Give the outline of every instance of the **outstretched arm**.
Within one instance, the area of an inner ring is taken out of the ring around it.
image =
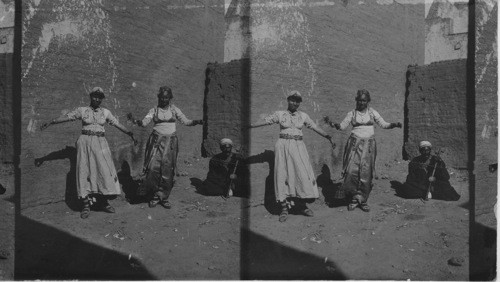
[[[328,134],[321,128],[314,123],[306,113],[305,115],[305,120],[304,124],[309,128],[310,128],[317,133],[323,137],[324,137],[329,140],[333,147],[334,149],[336,146],[336,145],[332,140],[332,136],[331,136]]]
[[[111,113],[109,110],[105,110],[106,120],[109,124],[115,127],[124,133],[130,136],[135,146],[137,144],[137,140],[134,138],[133,133],[124,126],[121,124],[119,122]]]
[[[249,125],[249,128],[255,128],[273,124],[279,122],[279,113],[277,112],[275,112],[265,117],[263,121],[256,122]]]
[[[155,113],[155,108],[151,108],[153,109],[150,109],[146,116],[141,120],[137,119],[135,119],[132,113],[128,113],[127,116],[128,120],[129,120],[134,124],[142,127],[146,127],[151,121],[152,120]]]
[[[74,120],[74,119],[67,116],[68,115],[65,115],[58,117],[54,119],[49,122],[44,123],[40,126],[40,130],[42,130],[42,131],[50,126],[50,125],[62,123]]]
[[[394,123],[389,123],[384,120],[378,112],[372,109],[373,117],[375,121],[380,127],[385,129],[400,128],[402,127],[402,124],[400,122]]]
[[[186,117],[178,107],[172,106],[173,109],[177,118],[183,125],[190,126],[200,125],[203,124],[203,120],[191,120]]]
[[[249,128],[255,128],[265,126],[270,124],[264,121],[262,121],[260,122],[253,123],[249,125]]]
[[[324,119],[325,123],[326,123],[332,127],[333,127],[338,130],[345,130],[349,125],[353,117],[353,112],[351,111],[347,113],[347,114],[343,121],[339,124],[340,123],[334,123],[329,117],[325,117]]]
[[[118,122],[114,123],[112,125],[124,133],[131,137],[132,140],[135,146],[138,142],[137,141],[134,137],[133,132],[129,130],[124,126]]]

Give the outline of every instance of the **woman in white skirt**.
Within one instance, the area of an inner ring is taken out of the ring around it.
[[[41,125],[41,131],[52,125],[77,120],[82,120],[82,134],[78,139],[76,143],[77,155],[77,166],[76,171],[78,196],[83,202],[83,207],[81,213],[81,218],[87,218],[90,213],[90,207],[94,199],[97,199],[97,207],[102,210],[109,213],[115,213],[114,209],[109,203],[106,196],[119,195],[121,191],[116,171],[105,135],[104,125],[106,122],[114,126],[132,138],[134,144],[137,144],[132,132],[119,123],[109,110],[99,107],[105,96],[101,87],[95,87],[90,94],[90,106],[84,107],[79,107],[72,111],[49,122]]]
[[[280,135],[275,147],[274,187],[277,202],[281,204],[281,212],[279,218],[280,223],[286,221],[289,213],[289,208],[293,206],[302,214],[306,216],[314,216],[313,211],[307,207],[306,200],[319,198],[319,194],[316,182],[316,178],[312,168],[307,150],[303,141],[302,127],[306,126],[327,139],[335,146],[330,135],[316,125],[306,113],[298,111],[302,98],[298,91],[292,91],[287,98],[289,108],[285,111],[277,111],[265,118],[263,122],[256,123],[249,126],[252,128],[274,124],[280,124]]]

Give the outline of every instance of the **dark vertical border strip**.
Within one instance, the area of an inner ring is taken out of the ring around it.
[[[12,68],[12,112],[13,116],[14,154],[13,159],[14,163],[15,191],[14,200],[15,208],[14,239],[18,233],[18,225],[21,207],[21,173],[20,166],[21,144],[21,116],[22,96],[21,73],[21,59],[22,37],[22,0],[15,0],[14,34],[14,44]],[[14,279],[16,279],[16,266],[20,263],[17,259],[17,255],[14,255]],[[17,250],[17,240],[14,241],[15,250]]]
[[[211,73],[212,64],[208,62],[205,72],[205,86],[203,104],[203,122],[204,120],[203,127],[202,135],[201,152],[201,156],[204,158],[208,157],[208,153],[205,144],[208,134],[208,107],[207,103],[209,92],[210,77]]]
[[[411,79],[412,73],[416,72],[415,71],[415,66],[409,65],[405,74],[406,80],[405,84],[404,113],[403,135],[403,139],[402,154],[403,160],[408,160],[410,159],[409,154],[407,150],[407,146],[409,138],[409,121],[408,117],[409,113],[408,102],[408,97],[410,93]]]
[[[247,149],[247,154],[250,154],[251,134],[249,129],[251,110],[250,106],[252,93],[251,88],[251,44],[252,40],[251,27],[251,0],[233,0],[232,2],[240,3],[242,8],[241,21],[242,21],[241,30],[243,34],[244,44],[247,44],[241,64],[241,98],[242,108],[241,113],[242,147]],[[241,202],[241,212],[240,243],[240,279],[249,280],[249,268],[250,262],[247,254],[250,247],[249,236],[250,221],[249,200],[251,196],[251,190],[250,180],[252,176],[250,171],[248,179],[248,185],[249,189],[248,198],[244,198]]]
[[[475,228],[475,178],[474,169],[476,138],[475,134],[476,126],[475,124],[476,120],[475,116],[476,112],[475,105],[475,69],[476,29],[475,0],[469,0],[468,13],[468,37],[467,70],[466,92],[467,94],[466,100],[467,106],[467,134],[468,138],[467,164],[469,180],[469,204],[470,202],[469,218],[469,280],[473,277],[474,264],[478,262],[478,258],[471,254],[475,253],[473,249],[475,244],[471,243],[476,241]]]

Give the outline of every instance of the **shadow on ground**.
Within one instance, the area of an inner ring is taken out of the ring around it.
[[[36,279],[45,280],[150,280],[157,279],[146,270],[144,266],[134,258],[129,259],[128,255],[122,254],[112,250],[95,245],[57,229],[40,223],[23,216],[18,216],[16,221],[15,264],[15,280],[32,280]]]
[[[316,180],[318,187],[320,187],[326,203],[330,208],[342,206],[346,206],[347,202],[345,194],[341,188],[343,182],[333,182],[331,178],[331,173],[330,169],[328,165],[324,164],[321,169],[321,173]]]
[[[470,258],[469,269],[469,277],[471,281],[493,281],[497,276],[497,256],[496,252],[497,248],[497,230],[479,223],[473,222],[470,227],[471,232],[469,236],[470,240],[469,253]]]
[[[348,279],[336,265],[333,261],[325,261],[325,258],[320,257],[285,246],[275,241],[270,240],[263,236],[243,228],[241,234],[242,238],[241,255],[241,271],[242,279],[259,280],[344,280]]]
[[[42,157],[35,159],[35,164],[37,167],[41,166],[44,162],[56,160],[68,159],[70,162],[70,167],[66,177],[65,201],[67,205],[71,210],[76,211],[81,210],[81,204],[79,200],[78,201],[77,190],[76,167],[77,151],[75,147],[71,146],[66,146],[65,148],[58,151],[52,152]]]

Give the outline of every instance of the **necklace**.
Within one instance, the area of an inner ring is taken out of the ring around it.
[[[368,114],[368,110],[366,109],[363,111],[365,112],[357,110],[358,113],[363,116],[367,114]]]

